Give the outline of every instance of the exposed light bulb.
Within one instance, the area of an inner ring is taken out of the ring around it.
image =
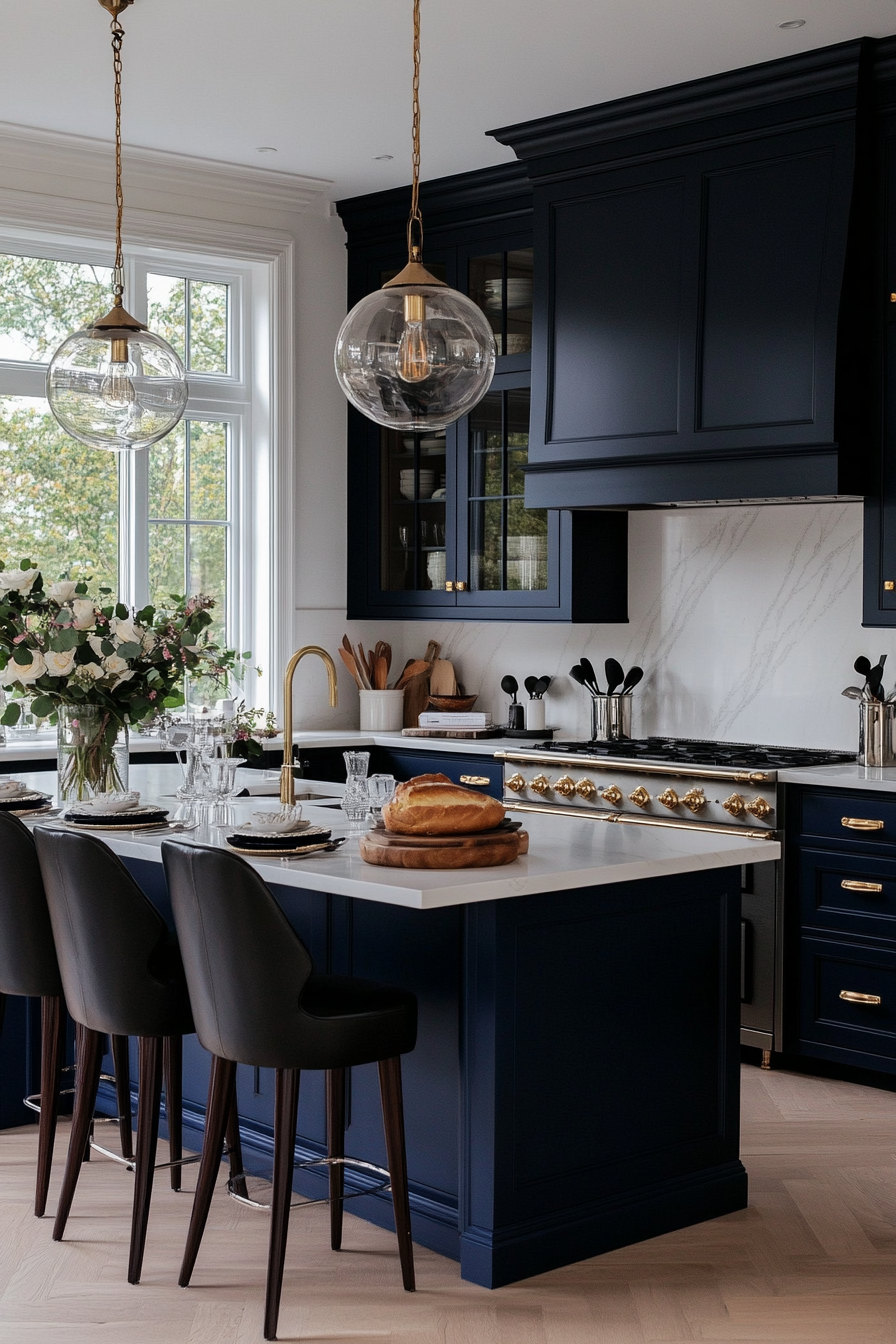
[[[426,332],[423,325],[426,315],[426,305],[425,298],[420,292],[404,295],[403,305],[405,326],[400,340],[397,357],[397,374],[405,383],[417,383],[426,379],[431,371]]]
[[[131,377],[135,374],[134,364],[127,362],[110,362],[100,390],[101,397],[105,404],[114,410],[136,408],[137,396]]]

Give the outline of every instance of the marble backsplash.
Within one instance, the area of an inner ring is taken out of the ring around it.
[[[861,651],[873,659],[886,651],[896,680],[896,632],[861,629],[862,507],[857,503],[640,512],[629,515],[630,622],[627,626],[488,623],[418,623],[403,626],[406,649],[422,648],[430,635],[440,640],[468,689],[479,691],[479,705],[503,720],[507,698],[500,690],[500,677],[552,674],[556,679],[547,697],[547,721],[569,736],[588,737],[590,704],[587,694],[568,677],[568,669],[585,653],[600,671],[607,656],[645,668],[645,678],[635,695],[633,732],[856,750],[857,708],[839,692],[855,680],[852,663]],[[600,562],[595,560],[595,579],[599,582]]]

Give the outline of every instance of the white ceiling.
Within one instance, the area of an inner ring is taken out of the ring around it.
[[[398,185],[410,180],[410,0],[138,0],[125,14],[124,138],[132,144],[332,180],[334,199]],[[484,167],[513,157],[484,134],[485,130],[865,35],[882,36],[896,32],[896,0],[549,0],[422,0],[423,179]],[[108,140],[112,133],[111,67],[107,15],[95,0],[45,0],[29,5],[3,0],[0,57],[0,120]],[[780,21],[805,18],[804,27],[782,32]],[[276,154],[259,155],[258,146],[274,146]]]

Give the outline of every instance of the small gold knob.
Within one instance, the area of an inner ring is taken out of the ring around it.
[[[508,778],[505,782],[507,788],[516,793],[518,793],[525,789],[526,782],[523,776],[518,772]]]
[[[706,804],[706,799],[703,790],[699,788],[692,788],[686,793],[681,801],[685,807],[695,814],[701,811]]]
[[[764,820],[772,813],[773,808],[763,797],[759,797],[746,803],[745,807],[745,811],[760,820]]]
[[[455,590],[461,592],[466,591],[467,585],[465,581],[455,581]]]
[[[532,779],[529,784],[529,788],[534,792],[542,796],[551,789],[551,783],[548,777],[543,774],[539,774]]]
[[[575,784],[575,791],[577,795],[587,801],[592,801],[597,792],[595,784],[589,779],[583,778]]]
[[[455,590],[455,586],[454,581],[446,580],[445,583],[445,591],[449,592],[453,592]]]
[[[745,811],[745,804],[743,799],[738,793],[732,793],[722,804],[724,810],[734,817],[738,817]]]
[[[606,801],[615,806],[621,802],[623,796],[621,791],[616,785],[612,785],[600,790],[600,796]]]
[[[651,799],[649,794],[643,786],[638,786],[633,792],[628,795],[630,801],[642,808],[647,806]]]
[[[675,790],[670,787],[665,789],[658,797],[657,801],[664,806],[671,810],[675,809],[679,804],[680,800]]]
[[[896,586],[896,581],[888,580],[884,582],[884,591],[893,591]]]
[[[571,797],[575,792],[576,787],[574,782],[567,774],[558,780],[554,787],[555,791],[563,797]]]

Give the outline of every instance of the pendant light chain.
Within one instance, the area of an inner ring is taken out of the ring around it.
[[[413,141],[412,162],[412,190],[411,207],[407,230],[408,252],[409,260],[418,260],[422,259],[423,235],[423,227],[419,204],[420,136],[420,108],[419,95],[420,73],[420,0],[413,0],[413,97],[412,112],[413,122],[412,137]]]
[[[124,202],[122,183],[121,94],[122,59],[121,53],[124,36],[124,31],[116,13],[111,22],[114,77],[115,129],[116,203],[117,208],[116,229],[116,248],[113,272],[113,290],[116,300],[120,301],[124,291],[124,275],[122,245],[122,229]]]

